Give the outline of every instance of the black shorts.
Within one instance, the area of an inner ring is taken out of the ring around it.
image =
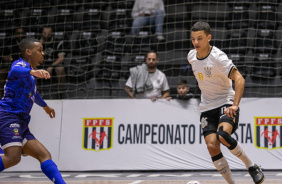
[[[231,105],[224,105],[220,107],[212,110],[201,113],[200,119],[204,137],[212,133],[216,133],[217,131],[218,125],[223,122],[225,122],[229,123],[233,126],[232,133],[232,134],[236,131],[238,127],[239,117],[239,108],[236,112],[236,116],[233,118],[228,116],[224,114],[224,110]]]

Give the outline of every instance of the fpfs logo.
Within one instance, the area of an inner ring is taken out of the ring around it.
[[[282,131],[282,117],[255,117],[255,144],[257,148],[264,149],[268,149],[270,150],[275,149],[282,148],[282,139],[281,135]]]
[[[113,126],[113,119],[115,118],[83,118],[83,144],[82,142],[83,149],[88,150],[92,150],[97,152],[103,150],[107,150],[112,148]]]

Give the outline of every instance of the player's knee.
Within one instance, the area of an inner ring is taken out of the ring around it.
[[[39,159],[38,159],[41,163],[45,161],[46,160],[51,160],[52,158],[50,152],[46,151],[48,152],[43,153],[45,154],[40,155]]]
[[[21,155],[15,155],[13,156],[7,157],[7,163],[5,163],[5,168],[11,167],[17,165],[21,160]]]
[[[44,150],[46,151],[40,152],[40,154],[35,155],[34,158],[35,158],[41,163],[42,163],[47,160],[51,160],[52,158],[50,152],[48,150]]]
[[[217,145],[212,143],[208,143],[207,146],[207,150],[208,148],[209,153],[213,155],[219,152],[220,150],[220,149]]]
[[[229,148],[227,149],[233,150],[237,145],[237,141],[231,137],[228,133],[224,131],[222,125],[219,129],[219,131],[217,133],[217,138],[219,141],[220,142],[227,147]]]

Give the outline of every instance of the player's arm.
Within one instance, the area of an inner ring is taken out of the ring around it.
[[[53,108],[49,107],[46,103],[41,97],[38,93],[37,91],[35,95],[35,99],[34,101],[37,105],[41,106],[50,117],[50,118],[54,118],[55,116],[55,112]]]
[[[130,97],[132,98],[136,98],[134,94],[132,92],[132,88],[128,87],[130,86],[125,86],[125,90]]]
[[[30,75],[31,68],[30,70],[30,68],[26,68],[22,66],[17,64],[18,65],[14,65],[11,69],[10,74],[15,77],[17,77],[17,78],[26,76]]]
[[[45,112],[51,117],[49,118],[55,118],[55,110],[47,105],[48,106],[42,108],[46,111]]]
[[[50,78],[50,74],[47,71],[43,70],[35,70],[28,68],[26,68],[21,65],[20,65],[17,64],[12,67],[10,72],[12,76],[19,78],[19,77],[23,77],[31,75],[33,75],[37,77],[42,78],[48,79]]]
[[[48,71],[41,69],[39,70],[30,70],[29,74],[30,72],[30,74],[39,78],[43,78],[48,79],[50,78],[50,75]]]
[[[235,96],[234,100],[233,105],[229,107],[225,110],[225,114],[229,117],[232,117],[233,119],[233,115],[236,115],[236,111],[238,110],[240,101],[242,97],[244,90],[245,80],[238,70],[235,67],[231,72],[230,76],[228,77],[234,81],[235,85]]]

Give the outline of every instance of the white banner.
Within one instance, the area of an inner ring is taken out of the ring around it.
[[[63,170],[69,170],[73,171],[80,170],[160,170],[183,169],[214,169],[203,138],[200,133],[198,102],[195,98],[188,102],[159,100],[155,102],[148,100],[93,100],[81,101],[77,100],[69,101],[64,101],[64,109],[62,133],[61,140],[60,165]],[[255,117],[260,117],[264,121],[270,117],[282,117],[282,112],[279,108],[279,101],[282,102],[282,99],[243,99],[241,103],[240,121],[239,128],[233,136],[241,143],[252,160],[266,169],[281,169],[282,160],[280,156],[282,152],[280,144],[278,145],[280,138],[276,136],[277,144],[270,146],[267,138],[263,138],[264,134],[256,134],[257,126],[255,124]],[[245,167],[241,161],[230,153],[226,147],[222,146],[222,150],[232,169],[244,169]],[[267,147],[260,147],[256,145],[257,139],[266,140]],[[269,137],[273,137],[272,134],[276,129],[269,129]],[[277,124],[276,127],[281,127],[281,124]],[[261,124],[261,129],[265,126]]]
[[[160,100],[153,102],[149,100],[117,99],[105,99],[101,100],[78,100],[46,101],[56,109],[56,118],[51,120],[40,107],[36,106],[32,110],[30,127],[35,136],[47,147],[61,171],[113,170],[198,170],[215,169],[205,145],[204,138],[201,134],[200,121],[200,113],[198,109],[198,99],[191,99],[190,101]],[[282,102],[280,98],[245,98],[241,100],[239,125],[238,129],[232,136],[241,143],[246,152],[252,160],[264,169],[281,169],[282,161],[282,112],[279,106]],[[32,158],[24,157],[20,164],[8,170],[14,171],[41,170],[38,162]],[[231,154],[226,147],[221,146],[223,154],[227,159],[232,169],[244,169],[245,167],[241,160]]]

